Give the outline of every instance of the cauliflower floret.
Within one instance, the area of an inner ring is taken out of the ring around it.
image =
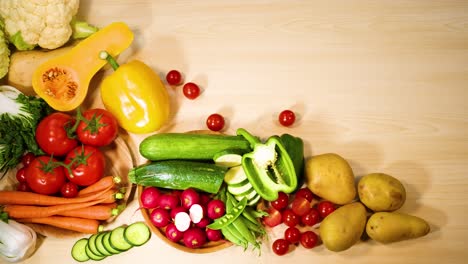
[[[8,47],[8,43],[6,37],[4,33],[4,26],[1,16],[0,19],[0,79],[4,77],[8,71],[10,59],[9,60],[10,51]]]
[[[66,43],[72,34],[72,28],[70,23],[77,12],[79,7],[79,0],[0,0],[0,16],[3,17],[5,24],[5,30],[9,37],[10,42],[14,44],[19,50],[26,50],[31,49],[38,45],[43,48],[50,49],[54,49],[60,47]]]

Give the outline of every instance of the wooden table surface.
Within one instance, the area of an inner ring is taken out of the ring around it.
[[[360,243],[341,253],[329,252],[322,246],[309,250],[299,247],[285,256],[278,257],[271,250],[271,242],[280,235],[282,226],[270,235],[270,242],[264,243],[261,255],[235,247],[208,254],[189,254],[171,248],[155,236],[146,245],[106,259],[101,263],[148,263],[152,262],[197,263],[465,263],[468,256],[468,105],[468,1],[439,0],[413,1],[394,0],[388,1],[298,1],[261,0],[241,1],[200,0],[196,1],[81,1],[80,17],[100,27],[114,21],[125,21],[135,32],[135,42],[119,59],[136,58],[144,61],[163,76],[170,69],[179,69],[187,80],[198,83],[204,92],[194,102],[185,98],[180,87],[168,88],[172,99],[173,117],[163,131],[180,132],[205,128],[206,116],[217,111],[227,119],[225,133],[233,133],[241,126],[262,137],[287,132],[303,138],[306,144],[306,157],[329,152],[338,153],[349,161],[357,177],[372,172],[384,172],[401,179],[407,190],[407,202],[401,210],[425,218],[431,224],[432,232],[424,238],[384,245],[370,241]],[[34,255],[23,263],[71,263],[70,249],[75,239],[60,239],[46,238]],[[285,128],[277,123],[278,112],[292,108],[299,118],[293,127]],[[143,219],[134,201],[117,221],[127,223]],[[91,89],[86,102],[99,105],[98,91]],[[145,135],[130,135],[129,142],[135,150]],[[135,151],[139,164],[146,161]]]

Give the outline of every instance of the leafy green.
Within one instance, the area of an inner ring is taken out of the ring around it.
[[[82,39],[86,38],[99,30],[97,27],[91,25],[86,22],[82,21],[79,21],[74,18],[73,18],[70,24],[72,28],[72,39]]]

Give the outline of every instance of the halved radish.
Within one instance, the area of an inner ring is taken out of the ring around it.
[[[189,212],[190,218],[192,221],[192,222],[196,224],[200,222],[204,216],[204,211],[203,207],[199,204],[194,204],[190,207]]]
[[[190,228],[191,223],[191,219],[189,215],[185,212],[180,212],[175,215],[174,223],[176,227],[179,231],[184,232]]]

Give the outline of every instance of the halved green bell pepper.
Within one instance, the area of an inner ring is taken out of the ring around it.
[[[237,130],[237,135],[243,136],[250,144],[253,150],[252,152],[244,154],[242,158],[242,165],[248,179],[255,190],[262,198],[268,201],[273,201],[277,199],[279,192],[290,193],[296,189],[297,185],[297,179],[295,167],[279,136],[272,136],[267,139],[265,143],[262,143],[259,138],[252,135],[244,129],[241,128]]]

